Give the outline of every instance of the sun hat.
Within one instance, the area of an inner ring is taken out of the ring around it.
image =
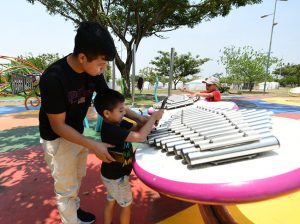
[[[203,80],[203,83],[211,84],[215,84],[215,85],[219,86],[219,79],[216,77],[210,76],[212,77],[207,78],[204,82]]]

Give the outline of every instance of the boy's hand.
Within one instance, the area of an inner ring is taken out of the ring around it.
[[[142,115],[139,117],[139,125],[142,126],[147,123],[150,118],[150,116],[146,116]]]
[[[94,152],[97,157],[104,162],[110,163],[111,162],[116,160],[108,153],[108,152],[107,148],[113,147],[115,147],[111,145],[106,143],[101,142],[97,142],[95,149],[94,147]]]
[[[186,88],[184,87],[179,87],[178,89],[183,92],[187,91],[186,90]]]
[[[156,118],[155,119],[156,121],[157,119],[157,121],[161,119],[164,113],[164,110],[162,109],[159,110],[154,112],[151,116],[152,117]]]

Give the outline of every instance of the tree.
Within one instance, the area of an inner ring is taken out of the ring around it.
[[[71,21],[77,26],[80,22],[89,20],[98,22],[111,30],[114,35],[120,40],[125,47],[127,55],[127,58],[123,62],[118,53],[116,56],[116,64],[126,84],[125,89],[125,94],[128,95],[130,90],[130,69],[132,62],[132,48],[134,43],[137,50],[142,38],[149,37],[154,35],[158,37],[163,38],[162,33],[168,32],[179,28],[185,26],[192,28],[203,20],[207,21],[215,17],[228,15],[232,8],[236,8],[250,4],[262,3],[262,0],[230,0],[226,1],[214,0],[195,1],[181,0],[115,0],[117,1],[105,0],[101,1],[97,0],[82,0],[78,1],[64,0],[26,0],[31,3],[39,2],[46,7],[48,11],[51,15],[58,14]]]
[[[36,57],[31,54],[23,56],[18,56],[18,58],[25,60],[31,63],[37,67],[39,69],[43,71],[50,65],[59,59],[60,57],[58,53],[53,54],[47,53],[45,54],[41,54],[37,56]]]
[[[273,78],[268,74],[266,74],[266,68],[267,60],[268,56],[264,53],[255,50],[249,46],[239,48],[233,47],[224,47],[223,54],[220,59],[224,65],[226,70],[227,75],[230,76],[233,81],[238,84],[244,83],[248,84],[250,92],[252,91],[255,82],[259,82],[268,80]],[[270,57],[269,65],[271,66],[279,61],[276,57]]]
[[[105,73],[105,79],[108,83],[112,78],[112,66],[109,64],[108,63]]]
[[[188,76],[192,76],[200,72],[200,66],[209,60],[208,58],[200,59],[198,54],[194,59],[191,54],[190,52],[186,54],[178,55],[175,51],[174,56],[174,60],[173,79],[174,89],[176,89],[176,86],[180,80],[181,81],[185,82],[186,81]],[[157,51],[160,55],[154,58],[150,63],[155,66],[155,70],[156,72],[159,77],[164,76],[169,76],[170,66],[170,54],[169,52]]]
[[[156,74],[155,74],[153,69],[149,67],[146,67],[142,69],[139,72],[139,76],[145,78],[143,79],[147,81],[152,85],[154,85],[156,81]]]
[[[147,67],[145,68],[144,68],[139,71],[139,74],[142,78],[143,76],[145,80],[149,82],[154,86],[156,82],[157,77],[158,79],[158,81],[162,83],[163,83],[164,86],[167,82],[168,84],[168,77],[164,76],[159,76],[157,72],[155,72],[154,68]]]
[[[277,68],[274,72],[274,74],[281,76],[278,80],[279,81],[281,85],[285,86],[286,85],[290,85],[294,86],[296,85],[300,86],[300,64],[296,64],[296,65],[287,63],[288,64],[283,67]]]

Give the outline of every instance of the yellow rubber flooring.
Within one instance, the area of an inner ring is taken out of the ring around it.
[[[273,103],[282,104],[294,106],[300,106],[300,97],[277,97],[275,98],[265,98],[262,100],[268,102]]]
[[[255,203],[243,204],[228,206],[227,207],[230,213],[237,222],[241,224],[300,224],[300,191],[298,191],[293,193],[272,199]]]
[[[201,215],[198,205],[194,205],[162,221],[156,224],[205,224],[205,223]]]

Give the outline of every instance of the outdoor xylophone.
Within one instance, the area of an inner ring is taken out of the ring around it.
[[[186,95],[173,95],[166,98],[164,99],[167,101],[161,101],[153,105],[153,107],[157,109],[161,108],[169,110],[170,109],[174,109],[191,105],[193,104],[201,98],[197,97],[192,97],[194,98],[189,97]]]
[[[148,136],[147,143],[156,148],[182,159],[184,163],[190,166],[207,163],[212,163],[216,164],[246,158],[251,158],[260,153],[272,150],[279,148],[279,140],[271,133],[272,123],[271,118],[272,112],[265,110],[246,109],[240,110],[210,108],[207,106],[199,106],[191,108],[191,107],[181,109],[166,120],[160,122],[159,126]],[[182,105],[182,101],[173,103],[175,105]]]

